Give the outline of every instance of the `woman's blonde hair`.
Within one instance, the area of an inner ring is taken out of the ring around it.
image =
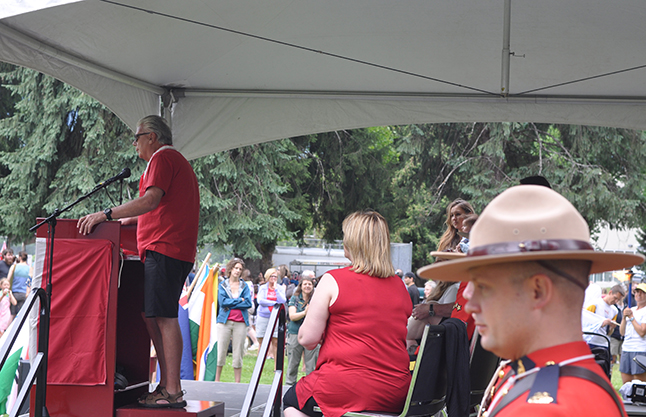
[[[266,282],[269,282],[269,278],[273,273],[277,273],[277,275],[279,275],[278,270],[275,268],[268,268],[264,275]],[[277,283],[278,285],[278,282]]]
[[[437,250],[440,251],[444,251],[449,248],[455,248],[462,238],[457,233],[458,231],[453,226],[451,222],[451,210],[456,206],[462,209],[467,215],[475,213],[474,209],[469,202],[462,199],[456,199],[447,206],[445,223],[447,227],[439,242]]]
[[[344,235],[343,244],[351,259],[352,263],[351,269],[355,272],[381,278],[391,277],[395,274],[391,259],[389,227],[384,217],[375,211],[365,211],[352,213],[344,219],[342,226]]]

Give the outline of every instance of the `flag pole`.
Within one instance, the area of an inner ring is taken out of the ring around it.
[[[629,283],[628,288],[628,307],[632,309],[632,296],[633,298],[632,291],[632,284],[634,273],[633,269],[631,268],[627,273]]]
[[[198,272],[197,272],[193,281],[188,289],[187,294],[187,300],[189,299],[198,279],[202,274],[211,257],[211,253],[209,252],[205,258]]]

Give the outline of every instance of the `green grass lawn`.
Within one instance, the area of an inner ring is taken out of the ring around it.
[[[619,365],[618,363],[614,365],[613,364],[611,382],[616,391],[618,392],[622,385],[621,375],[619,369]]]
[[[249,383],[251,378],[257,357],[258,351],[247,351],[247,352],[243,359],[243,368],[241,382],[244,383]],[[270,385],[273,379],[274,359],[270,359],[266,361],[260,381],[260,384]],[[223,369],[221,380],[223,382],[234,382],[234,377],[232,365],[232,357],[230,353],[227,357],[226,365]],[[622,385],[621,376],[619,370],[619,364],[613,366],[611,382],[614,388],[618,391]],[[301,364],[301,369],[299,369],[298,379],[305,375],[302,371],[302,361]],[[285,357],[284,365],[286,370],[287,364],[287,357]]]
[[[257,358],[258,351],[247,351],[243,359],[243,364],[241,382],[244,383],[249,383],[251,379]],[[273,379],[275,362],[273,359],[268,359],[265,363],[260,380],[260,384],[270,385]],[[221,382],[234,382],[234,374],[232,364],[232,355],[228,353],[226,364],[223,369],[221,377]],[[306,374],[302,370],[302,360],[301,363],[301,369],[299,370],[298,379],[299,379]],[[287,367],[287,356],[285,356],[284,365],[285,371]]]

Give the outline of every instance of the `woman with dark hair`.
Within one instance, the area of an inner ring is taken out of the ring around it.
[[[387,222],[378,212],[354,212],[346,218],[342,225],[345,255],[353,264],[349,267],[330,271],[323,275],[311,300],[305,320],[299,331],[298,342],[307,349],[312,349],[321,344],[316,370],[298,381],[285,395],[283,399],[285,417],[316,416],[313,407],[318,405],[325,417],[339,417],[347,412],[367,410],[399,413],[402,409],[410,381],[409,360],[405,345],[407,319],[410,315],[412,307],[409,295],[400,278],[395,274],[390,255],[390,236]],[[357,302],[359,293],[361,302]]]
[[[240,383],[243,363],[244,345],[247,333],[247,325],[249,327],[248,310],[252,305],[252,297],[248,286],[241,277],[245,265],[243,260],[239,258],[233,258],[227,264],[225,269],[228,277],[219,284],[218,295],[218,308],[217,325],[218,343],[217,364],[215,381],[219,383],[222,370],[225,364],[230,340],[232,340],[234,377],[236,383]]]
[[[315,368],[319,350],[318,346],[311,350],[305,349],[298,341],[298,332],[307,314],[311,298],[314,292],[314,273],[306,269],[303,274],[298,286],[296,288],[293,295],[290,299],[288,309],[290,321],[287,325],[287,347],[288,365],[285,380],[285,384],[290,386],[296,383],[301,358],[303,356],[306,370],[306,375],[310,374]]]

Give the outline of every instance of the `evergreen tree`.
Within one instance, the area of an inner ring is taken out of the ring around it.
[[[401,204],[411,201],[406,213],[393,228],[402,240],[414,242],[414,264],[416,268],[433,261],[428,254],[436,245],[445,228],[445,207],[456,198],[462,198],[472,203],[479,213],[491,199],[508,187],[519,184],[519,179],[532,175],[544,175],[551,183],[553,188],[571,201],[583,215],[593,231],[604,221],[615,227],[635,227],[643,223],[646,216],[644,190],[646,183],[641,171],[641,162],[646,155],[645,133],[622,129],[561,125],[547,125],[528,123],[476,123],[460,124],[413,125],[400,128],[400,137],[397,142],[403,166],[394,179],[395,201]]]
[[[395,135],[390,127],[376,127],[349,131],[336,131],[297,138],[293,140],[301,150],[302,155],[310,159],[307,180],[303,185],[303,194],[308,195],[309,211],[313,225],[327,242],[342,238],[342,221],[349,214],[358,210],[372,209],[378,211],[390,222],[394,221],[402,210],[394,204],[391,191],[391,179],[398,166],[398,155],[393,145]]]
[[[208,243],[223,251],[230,251],[235,255],[249,260],[262,259],[256,267],[263,271],[272,266],[271,257],[278,240],[292,238],[293,233],[288,230],[288,223],[299,221],[298,200],[293,203],[284,197],[290,189],[290,185],[280,173],[290,173],[294,180],[297,176],[297,160],[298,152],[290,140],[283,140],[274,142],[255,145],[218,153],[197,159],[192,163],[200,185],[201,209],[201,234],[199,243]]]
[[[8,117],[0,120],[0,135],[4,143],[12,143],[11,147],[3,149],[0,153],[0,198],[3,203],[0,207],[0,233],[9,236],[10,240],[25,241],[34,237],[28,230],[35,222],[37,217],[44,217],[50,214],[57,208],[62,208],[91,190],[99,181],[112,176],[125,166],[136,167],[133,171],[142,171],[143,167],[132,150],[132,135],[129,129],[112,113],[89,96],[53,78],[25,68],[14,67],[2,74],[4,85],[15,101],[15,112]],[[75,218],[110,205],[105,198],[95,197],[85,201],[60,217]],[[135,176],[126,184],[132,194],[136,193],[137,183]],[[111,190],[113,200],[119,201],[116,190]]]

